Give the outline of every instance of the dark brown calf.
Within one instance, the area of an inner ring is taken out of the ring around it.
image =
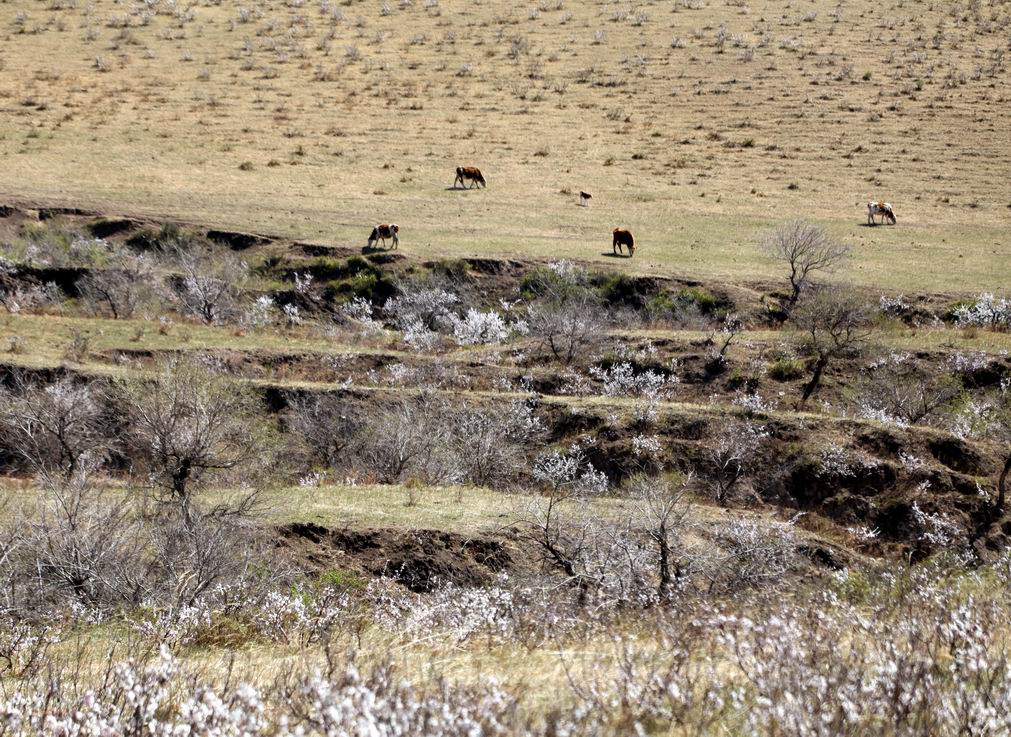
[[[633,235],[629,230],[621,228],[617,228],[613,230],[613,250],[616,255],[620,255],[622,246],[624,246],[628,248],[630,258],[634,256],[635,246]]]

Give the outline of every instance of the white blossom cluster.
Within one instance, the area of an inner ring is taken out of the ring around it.
[[[836,444],[831,444],[821,449],[818,455],[818,461],[817,474],[820,476],[849,477],[854,475],[853,460],[849,451],[843,446]]]
[[[978,296],[975,302],[958,306],[952,311],[957,325],[962,326],[973,326],[994,329],[1005,329],[1011,326],[1011,300],[996,297],[993,293],[985,292]]]
[[[625,361],[613,365],[606,369],[596,366],[591,367],[589,371],[592,376],[603,384],[604,394],[608,396],[637,396],[661,399],[669,397],[673,387],[679,383],[676,376],[666,376],[651,370],[647,370],[637,373],[631,363]]]
[[[587,458],[583,447],[577,444],[565,452],[551,451],[540,454],[534,461],[532,475],[534,479],[554,489],[572,489],[577,492],[588,494],[603,494],[610,487],[606,475],[594,468]]]
[[[494,585],[481,587],[462,587],[450,584],[437,587],[434,592],[423,594],[411,593],[387,580],[378,580],[370,585],[367,594],[372,603],[375,621],[403,636],[430,635],[437,632],[458,644],[478,635],[506,637],[513,631],[516,622],[517,610],[514,604],[514,591],[509,585],[508,577],[503,574]]]
[[[881,312],[887,315],[895,317],[900,317],[911,309],[910,305],[906,301],[904,295],[899,295],[895,297],[890,297],[885,295],[881,295],[879,301],[879,308]]]
[[[897,427],[907,427],[908,423],[891,413],[885,408],[867,398],[861,398],[857,403],[855,414],[859,418],[896,426]]]
[[[654,458],[659,455],[661,448],[661,442],[659,437],[655,435],[647,436],[640,434],[634,437],[632,443],[634,453],[638,456],[644,456]]]
[[[965,534],[960,525],[945,514],[926,512],[920,508],[918,502],[914,501],[910,510],[913,521],[917,524],[920,530],[919,538],[934,548],[942,548],[952,546],[959,542]],[[929,482],[924,483],[929,487]]]
[[[764,399],[761,395],[741,391],[736,393],[732,401],[733,406],[741,408],[749,415],[761,415],[775,410],[778,405],[777,401],[773,399]]]
[[[507,323],[500,313],[494,310],[482,311],[470,308],[463,317],[451,315],[452,330],[454,339],[458,345],[469,345],[498,344],[504,342],[513,334],[524,335],[529,331],[526,323],[521,320],[511,323]]]
[[[268,295],[260,295],[247,307],[242,316],[241,321],[243,325],[249,328],[260,328],[268,326],[274,322],[276,309],[276,305],[272,297]]]

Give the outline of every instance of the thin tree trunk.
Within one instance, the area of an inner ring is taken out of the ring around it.
[[[809,382],[805,385],[802,396],[797,406],[797,410],[803,410],[808,400],[820,384],[823,373],[827,363],[826,359],[819,358],[815,365],[814,371]]]
[[[1006,497],[1006,488],[1008,476],[1011,474],[1011,452],[1006,459],[1001,473],[998,480],[998,497],[996,505],[998,511],[1003,511]]]
[[[665,601],[669,598],[672,579],[670,569],[670,548],[665,529],[660,529],[656,537],[659,547],[659,571],[660,579],[658,589],[658,593],[661,601]]]

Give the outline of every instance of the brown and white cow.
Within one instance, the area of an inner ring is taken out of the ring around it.
[[[486,181],[480,170],[476,167],[466,166],[456,168],[456,177],[454,181],[454,189],[459,182],[460,187],[465,187],[465,182],[470,181],[473,186],[479,185],[486,188]]]
[[[615,255],[620,255],[622,251],[622,245],[628,248],[628,254],[630,258],[634,256],[635,246],[633,235],[629,230],[622,228],[615,228],[613,231],[613,241],[612,245]]]
[[[386,247],[386,239],[392,239],[392,248],[397,248],[399,244],[399,237],[398,239],[399,227],[397,224],[379,224],[374,227],[369,237],[368,241],[367,248],[371,248],[381,240]]]
[[[886,219],[892,224],[895,225],[897,221],[890,203],[874,201],[872,201],[867,204],[868,210],[868,224],[873,225],[877,224],[875,220],[875,216],[880,216],[882,225]]]

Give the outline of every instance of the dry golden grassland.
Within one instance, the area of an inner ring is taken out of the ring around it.
[[[801,214],[854,244],[857,257],[845,277],[865,285],[909,291],[970,291],[1007,285],[1011,250],[1011,128],[1006,114],[1009,76],[1005,61],[1011,5],[1003,0],[977,2],[692,0],[632,3],[543,0],[508,3],[454,0],[119,2],[111,0],[7,0],[0,4],[0,192],[5,199],[179,219],[342,244],[363,244],[371,223],[401,223],[402,248],[424,255],[561,256],[610,261],[609,229],[621,224],[635,231],[641,249],[627,270],[741,280],[768,278],[776,269],[753,248],[769,223]],[[489,179],[487,191],[449,191],[456,164],[480,165]],[[864,228],[865,202],[883,198],[896,206],[898,227]],[[591,208],[577,206],[579,190],[594,194]]]

